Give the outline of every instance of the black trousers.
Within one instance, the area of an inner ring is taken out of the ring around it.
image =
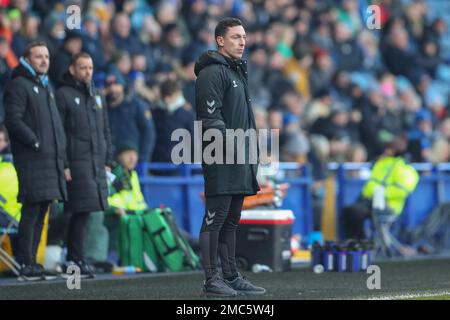
[[[71,213],[68,230],[68,234],[67,245],[68,251],[66,261],[74,261],[76,262],[85,260],[85,255],[84,244],[86,236],[86,228],[90,213],[91,212],[79,212],[75,213]]]
[[[351,205],[344,208],[342,214],[343,223],[345,238],[348,239],[365,239],[366,237],[364,230],[364,221],[372,217],[371,202],[367,200],[361,199],[355,203]]]
[[[243,195],[225,195],[223,196],[210,196],[206,197],[206,210],[200,234],[200,246],[202,257],[202,261],[206,278],[210,278],[218,273],[217,260],[219,254],[224,279],[230,279],[236,277],[238,274],[235,257],[236,239],[236,230],[241,214],[244,197]]]
[[[38,248],[44,223],[45,215],[51,201],[47,201],[36,203],[29,203],[24,200],[21,215],[21,219],[19,224],[16,255],[17,261],[20,264],[30,265],[36,263],[37,250]]]

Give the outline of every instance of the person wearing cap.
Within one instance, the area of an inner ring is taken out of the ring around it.
[[[109,188],[109,195],[108,200],[109,208],[104,212],[105,216],[105,224],[108,229],[109,235],[109,252],[117,251],[119,239],[118,236],[120,219],[117,219],[127,214],[127,212],[147,209],[148,207],[140,188],[139,178],[135,169],[138,162],[138,148],[133,142],[125,141],[116,148],[116,165],[112,168],[112,173],[115,177]]]
[[[155,143],[155,130],[151,112],[147,105],[138,100],[132,92],[128,93],[125,97],[125,84],[122,79],[113,74],[109,74],[106,78],[106,95],[108,115],[110,124],[112,145],[116,147],[121,145],[126,141],[134,143],[137,147],[139,151],[139,161],[149,161],[152,155]]]
[[[65,172],[68,190],[68,200],[65,204],[65,212],[71,214],[68,230],[68,250],[66,267],[75,264],[79,267],[82,277],[94,277],[93,270],[85,262],[84,247],[86,226],[90,213],[96,211],[105,211],[108,207],[107,198],[108,192],[106,172],[111,170],[113,159],[110,133],[106,107],[106,102],[92,83],[93,61],[89,54],[82,52],[73,56],[69,69],[62,75],[61,86],[57,91],[55,96],[67,137],[67,162]]]
[[[342,215],[345,237],[348,239],[362,239],[366,238],[363,226],[365,220],[371,218],[373,213],[372,204],[372,200],[376,189],[380,187],[384,188],[384,192],[387,212],[398,217],[402,212],[407,198],[415,189],[419,180],[419,174],[405,159],[404,155],[407,150],[407,139],[402,136],[398,136],[385,145],[384,151],[380,158],[377,159],[371,170],[370,178],[363,187],[361,194],[357,201],[352,205],[345,207]]]

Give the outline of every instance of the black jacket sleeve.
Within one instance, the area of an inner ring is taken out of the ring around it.
[[[11,82],[5,91],[4,97],[5,119],[5,124],[10,134],[21,143],[25,146],[33,148],[35,144],[39,142],[39,140],[36,134],[24,121],[24,116],[27,111],[27,95],[25,87],[18,82]]]
[[[58,108],[58,109],[63,126],[66,134],[67,140],[71,139],[70,138],[67,127],[67,105],[62,90],[57,90],[55,93],[55,102]],[[66,152],[64,156],[64,168],[69,168],[69,163],[68,161],[69,157],[68,153],[70,148],[66,147]]]
[[[103,112],[104,130],[104,134],[106,146],[106,154],[105,165],[111,167],[112,169],[113,161],[114,161],[113,156],[111,137],[110,127],[109,124],[108,113],[106,109],[104,107]],[[103,100],[103,106],[106,106],[106,104]]]
[[[201,71],[196,81],[196,108],[198,120],[202,121],[202,126],[203,130],[213,129],[212,128],[220,130],[225,137],[226,127],[222,114],[223,100],[225,89],[227,87],[226,80],[221,71],[220,66],[216,65],[212,65]]]

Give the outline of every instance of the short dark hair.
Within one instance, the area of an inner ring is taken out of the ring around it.
[[[163,98],[169,96],[170,96],[176,92],[181,90],[179,85],[177,81],[171,80],[170,79],[165,81],[161,84],[160,91],[161,91],[161,95]]]
[[[75,65],[77,61],[81,58],[89,58],[93,59],[92,58],[88,53],[84,52],[81,52],[77,53],[72,56],[70,65]]]
[[[24,55],[24,57],[29,58],[29,57],[31,54],[31,49],[35,48],[33,47],[43,46],[47,48],[48,49],[46,42],[42,41],[34,41],[27,45]]]
[[[218,23],[215,29],[215,38],[221,36],[223,37],[226,33],[228,28],[229,28],[237,26],[241,26],[243,25],[240,19],[231,17],[227,17],[222,19],[221,19]]]

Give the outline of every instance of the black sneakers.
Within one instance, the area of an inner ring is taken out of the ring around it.
[[[45,280],[55,280],[57,279],[59,274],[56,272],[44,269],[45,268],[41,265],[36,263],[33,266],[37,274],[41,274],[42,279]]]
[[[226,284],[240,294],[247,295],[260,295],[265,293],[266,289],[254,285],[246,278],[239,273],[238,272],[238,277],[231,281],[227,280],[224,280]]]
[[[83,261],[73,262],[75,261],[70,261],[68,262],[62,266],[62,272],[61,277],[65,278],[66,279],[75,274],[74,273],[73,271],[69,270],[70,266],[75,266],[79,271],[79,275],[81,279],[95,278],[95,272],[93,268],[90,265]],[[72,271],[69,274],[68,271]]]
[[[25,265],[23,264],[20,269],[20,273],[18,279],[20,281],[36,281],[43,280],[42,272],[39,271],[35,266],[31,264],[29,265]]]
[[[205,282],[203,288],[203,294],[207,297],[234,297],[238,295],[238,293],[228,285],[227,284],[224,279],[223,279],[218,275],[216,275],[206,281]]]

